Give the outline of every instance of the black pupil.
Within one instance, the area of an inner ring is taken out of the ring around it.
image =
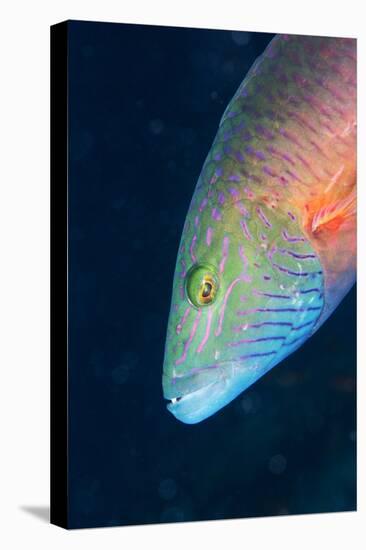
[[[205,298],[209,297],[211,293],[212,287],[212,286],[209,282],[205,282],[204,285],[202,292],[202,297]]]

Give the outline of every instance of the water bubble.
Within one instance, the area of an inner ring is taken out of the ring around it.
[[[271,457],[268,464],[268,469],[269,467],[270,472],[276,475],[281,475],[285,470],[287,465],[287,461],[285,457],[281,454],[278,454]]]
[[[149,126],[150,131],[155,135],[157,135],[161,134],[164,128],[164,126],[163,122],[159,119],[155,119],[150,121]]]
[[[231,61],[226,61],[222,66],[222,70],[224,74],[228,75],[232,75],[235,71],[235,66],[233,62]]]
[[[111,377],[113,382],[119,385],[124,384],[127,380],[130,375],[131,371],[135,368],[138,362],[138,356],[136,353],[129,351],[125,351],[121,356],[119,362],[115,368],[111,372]]]
[[[130,369],[128,365],[124,364],[121,364],[112,370],[111,375],[113,381],[117,384],[122,384],[126,382],[128,378]]]
[[[258,411],[261,405],[261,399],[259,395],[255,392],[253,391],[249,393],[244,395],[240,402],[240,406],[242,411],[246,414],[252,414]]]
[[[173,522],[184,521],[185,517],[184,510],[178,507],[169,507],[171,508],[166,508],[162,513],[160,518],[162,523],[167,522]]]
[[[165,500],[170,500],[174,498],[176,494],[177,490],[176,482],[172,479],[168,478],[169,479],[165,479],[160,482],[158,492],[161,498]]]
[[[244,397],[241,402],[241,406],[243,410],[246,414],[250,413],[253,407],[253,402],[250,396],[246,397]]]
[[[236,45],[240,46],[247,45],[249,42],[251,38],[251,33],[242,31],[232,31],[231,35],[232,39]]]

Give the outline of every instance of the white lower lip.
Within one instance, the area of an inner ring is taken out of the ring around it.
[[[167,406],[168,410],[179,420],[185,423],[192,424],[199,422],[212,414],[208,411],[207,407],[212,403],[212,399],[217,391],[219,385],[220,387],[220,394],[224,388],[224,381],[209,384],[198,390],[185,395],[178,399],[176,398],[171,399],[171,401]]]
[[[192,424],[197,423],[207,418],[212,415],[231,401],[249,385],[252,383],[253,373],[238,362],[232,362],[228,361],[223,363],[212,371],[213,376],[212,381],[196,390],[178,397],[179,398],[172,398],[170,403],[167,406],[168,410],[179,420],[185,423]]]

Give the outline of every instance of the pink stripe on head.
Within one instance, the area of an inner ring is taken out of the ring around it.
[[[223,240],[222,259],[220,263],[219,270],[220,268],[220,273],[223,273],[228,255],[229,241],[229,237],[225,236]]]
[[[248,240],[252,240],[252,237],[249,230],[247,225],[245,221],[241,219],[240,224],[244,235]]]
[[[235,197],[239,196],[240,193],[239,193],[238,189],[234,188],[229,188],[229,193],[230,191],[231,196]]]
[[[249,216],[249,212],[248,211],[241,201],[236,201],[234,205],[237,210],[239,211],[240,215],[248,217]]]
[[[205,346],[210,335],[211,325],[213,312],[211,308],[208,311],[206,328],[204,336],[202,340],[197,349],[197,353],[201,353],[203,351],[204,347]]]
[[[251,277],[249,276],[247,272],[249,263],[249,261],[245,254],[244,247],[241,245],[239,245],[239,254],[243,263],[243,273],[242,278],[245,282],[249,282],[251,281]]]
[[[220,205],[223,205],[225,202],[225,197],[224,193],[220,192],[218,194],[218,201]]]
[[[220,221],[221,219],[221,214],[219,210],[215,208],[213,208],[212,211],[212,218],[216,221]]]
[[[180,274],[180,277],[183,278],[186,276],[186,263],[184,259],[181,259],[181,262],[182,270]]]
[[[190,253],[192,261],[193,262],[195,263],[196,262],[196,258],[193,251],[194,249],[195,244],[197,239],[197,235],[195,234],[192,239],[192,241],[190,247]]]
[[[208,201],[207,198],[204,198],[201,203],[199,208],[199,212],[202,212],[203,210],[206,206]]]
[[[215,332],[215,336],[219,336],[222,330],[222,326],[224,318],[227,301],[234,287],[238,282],[242,280],[242,278],[237,278],[231,283],[226,292],[223,300],[223,304],[220,312],[218,326]]]
[[[247,187],[245,188],[244,189],[245,193],[246,193],[248,198],[251,199],[255,198],[254,197],[254,193]]]
[[[185,312],[181,320],[178,324],[176,328],[176,333],[179,335],[184,325],[191,310],[191,309],[192,308],[188,307]]]
[[[196,333],[197,329],[200,319],[202,313],[202,309],[200,309],[197,313],[195,320],[193,324],[191,332],[189,337],[187,341],[185,342],[182,356],[178,359],[175,362],[176,366],[182,363],[186,360],[188,350]]]
[[[210,227],[207,228],[206,240],[207,246],[209,246],[211,245],[212,239],[213,229]]]

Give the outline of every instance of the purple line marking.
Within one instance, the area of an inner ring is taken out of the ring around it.
[[[260,160],[265,161],[266,159],[266,158],[263,152],[258,150],[256,151],[255,152],[255,156]]]
[[[274,139],[274,134],[269,130],[261,125],[258,124],[255,128],[256,132],[260,135],[264,137],[269,140]]]
[[[287,213],[290,218],[292,221],[296,221],[296,217],[289,211]]]
[[[235,154],[236,159],[240,162],[244,162],[245,161],[245,157],[243,155],[240,151],[236,151]]]
[[[272,337],[260,337],[256,339],[245,339],[227,343],[228,348],[229,347],[234,347],[239,346],[243,344],[248,344],[261,342],[270,341],[281,341],[286,340],[287,337],[283,336],[274,336]]]
[[[283,238],[288,242],[305,242],[305,238],[297,236],[290,236],[285,229],[284,231],[283,229],[282,234]]]
[[[233,188],[229,188],[229,193],[234,197],[238,197],[240,194],[238,190],[239,189]]]
[[[212,211],[212,218],[216,221],[220,221],[221,219],[221,215],[220,211],[216,208],[213,208]]]
[[[223,192],[219,192],[218,195],[218,201],[221,206],[225,203],[225,196]]]
[[[276,351],[270,351],[272,352],[258,353],[241,356],[240,355],[239,359],[246,359],[258,357],[262,357],[274,355],[278,352]]]
[[[234,173],[232,174],[228,177],[228,181],[240,182],[241,180],[240,176],[237,174]]]
[[[316,257],[316,255],[312,254],[302,254],[296,253],[290,250],[286,249],[278,249],[278,252],[283,255],[288,255],[293,257],[297,259],[315,259]]]
[[[306,337],[306,335],[303,335],[291,341],[287,342],[284,343],[283,346],[288,347],[300,341],[305,339]]]
[[[242,229],[244,235],[250,242],[252,239],[252,237],[249,230],[247,225],[245,221],[243,220],[241,220],[240,223],[240,225]]]
[[[256,308],[250,309],[243,311],[238,311],[237,314],[239,316],[243,316],[248,315],[254,313],[266,313],[270,312],[277,313],[290,313],[301,312],[318,311],[322,308],[320,307],[311,307],[307,308]]]
[[[295,272],[288,269],[275,263],[272,263],[273,267],[284,273],[288,274],[286,275],[301,277],[307,277],[312,274],[308,272]]]
[[[242,332],[243,330],[244,329],[261,328],[264,326],[277,326],[275,327],[282,326],[291,327],[293,326],[291,322],[276,322],[266,321],[264,322],[252,324],[239,325],[234,327],[233,330],[235,332]]]
[[[259,206],[258,208],[257,206],[256,211],[259,217],[266,227],[271,228],[272,226],[272,225],[266,217],[264,213],[263,212]]]
[[[292,297],[288,295],[282,295],[274,294],[253,289],[253,294],[259,296],[263,296],[271,298],[288,299],[292,299]]]
[[[320,289],[318,288],[313,288],[305,290],[300,290],[300,294],[305,294],[309,293],[314,292],[320,293]]]
[[[262,171],[268,175],[272,177],[278,177],[278,175],[272,168],[267,165],[265,165],[264,167],[263,165]]]
[[[297,331],[312,325],[314,324],[315,320],[314,320],[307,322],[297,327],[294,327],[293,326],[292,331]]]
[[[293,179],[299,182],[299,183],[303,183],[301,179],[299,178],[297,174],[289,170],[284,171]]]
[[[197,215],[195,218],[195,227],[198,227],[199,223],[199,218]]]

